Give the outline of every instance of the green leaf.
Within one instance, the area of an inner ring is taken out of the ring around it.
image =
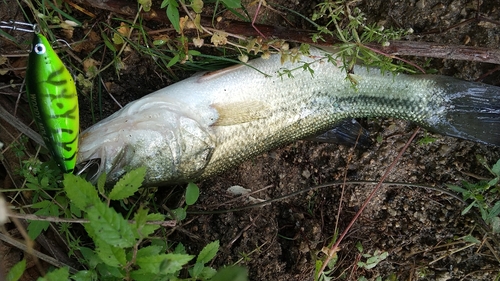
[[[27,228],[29,237],[34,240],[35,239],[40,235],[42,231],[46,231],[48,228],[50,224],[50,222],[41,220],[36,221],[32,221],[28,220],[29,224]],[[37,210],[34,214],[42,216],[58,216],[59,214],[59,209],[57,205],[49,203],[51,202],[49,201],[43,201],[33,205],[44,206],[42,209]],[[47,202],[51,205],[46,206],[45,206]]]
[[[151,246],[144,247],[138,250],[136,256],[136,258],[140,258],[145,257],[158,255],[162,250],[162,247],[157,245],[149,245]]]
[[[131,280],[138,281],[142,281],[161,280],[170,280],[166,278],[162,279],[159,278],[159,275],[150,273],[142,269],[138,269],[130,272],[130,276]]]
[[[97,202],[101,202],[99,198],[96,190],[94,186],[85,180],[80,177],[76,176],[72,174],[65,174],[63,182],[65,191],[72,202],[74,204],[81,210],[86,210],[88,207],[93,205]]]
[[[116,51],[117,51],[115,47],[108,37],[104,32],[101,32],[101,37],[102,37],[105,44],[112,52],[116,53]]]
[[[488,219],[490,219],[499,215],[500,213],[500,201],[497,201],[494,206],[490,209],[490,211],[488,215]]]
[[[204,264],[199,262],[196,262],[194,266],[189,270],[190,276],[193,278],[198,279],[198,278],[201,274],[203,270],[204,266]]]
[[[467,214],[470,210],[476,203],[476,201],[473,202],[464,209],[461,213],[461,215],[463,215]]]
[[[32,204],[32,208],[39,209],[47,208],[51,205],[52,205],[51,201],[45,200]]]
[[[356,247],[360,253],[363,253],[364,250],[362,245],[361,242],[358,241],[355,246],[356,246]]]
[[[477,244],[479,244],[482,242],[480,241],[476,238],[471,235],[467,235],[467,236],[462,237],[462,241],[463,240],[466,242]]]
[[[479,208],[481,215],[481,216],[484,221],[487,221],[488,217],[488,211],[481,205],[476,206]]]
[[[98,280],[98,277],[95,271],[86,270],[82,270],[80,271],[79,271],[73,275],[72,275],[71,279],[75,281],[91,281]]]
[[[234,9],[242,7],[241,6],[241,0],[222,0],[222,1],[226,7],[231,8],[229,9]]]
[[[113,267],[117,267],[121,265],[125,265],[127,261],[126,260],[126,256],[124,248],[111,246],[108,242],[100,239],[95,239],[96,248],[96,252],[100,259],[106,264]]]
[[[206,280],[212,278],[217,272],[214,268],[208,267],[203,267],[203,269],[200,275],[201,278]]]
[[[192,56],[197,56],[201,55],[201,52],[196,50],[188,50],[188,54]]]
[[[182,269],[182,267],[195,257],[193,255],[177,254],[170,253],[168,254],[164,254],[152,256],[137,258],[136,261],[137,265],[147,272],[154,274],[169,274],[174,273]]]
[[[70,212],[75,216],[80,218],[81,216],[82,218],[82,213],[81,209],[78,208],[74,203],[70,203],[69,206]]]
[[[491,169],[492,171],[495,175],[500,177],[500,158],[493,166]]]
[[[162,247],[162,253],[166,251],[166,250],[170,248],[169,242],[168,244],[167,241],[161,238],[152,238],[151,241],[151,245]]]
[[[96,268],[96,266],[100,263],[102,263],[102,261],[96,253],[95,251],[89,248],[85,247],[80,247],[79,249],[82,255],[86,261],[87,263],[85,264],[92,269]]]
[[[89,224],[91,223],[85,223],[87,224],[83,224],[83,226],[88,236],[93,239],[97,239],[97,237],[96,237],[94,228]]]
[[[315,263],[315,269],[314,276],[314,280],[320,280],[319,278],[319,274],[323,264],[323,261],[321,259],[317,259]]]
[[[488,182],[488,186],[495,186],[498,182],[500,178],[499,177],[495,177],[497,178],[494,178]]]
[[[107,175],[104,171],[103,173],[99,175],[97,182],[97,186],[99,193],[104,194],[104,188],[106,181]]]
[[[185,254],[187,253],[185,247],[182,243],[179,242],[176,246],[174,250],[174,253],[179,254]]]
[[[500,217],[495,217],[491,219],[492,232],[497,234],[500,233]]]
[[[119,180],[111,191],[108,197],[112,200],[121,200],[129,197],[133,195],[141,186],[145,176],[146,172],[146,167],[141,167],[136,169],[129,172]]]
[[[175,64],[180,60],[180,55],[178,54],[175,56],[168,62],[167,67],[168,68],[169,68]]]
[[[186,189],[186,203],[187,205],[191,205],[195,204],[199,197],[200,191],[199,193],[199,189],[197,185],[191,182],[192,183],[189,183]]]
[[[462,193],[462,194],[466,192],[467,192],[467,190],[461,187],[455,185],[447,184],[446,185],[447,187],[452,190],[456,192]]]
[[[134,216],[134,219],[137,229],[143,228],[142,227],[146,224],[148,212],[148,209],[145,209],[141,206],[136,212]]]
[[[148,237],[158,229],[160,228],[160,225],[154,224],[146,224],[142,227],[141,231],[141,235],[142,233],[143,237]],[[158,213],[154,213],[152,214],[148,214],[146,220],[149,221],[161,221],[165,220],[165,215],[163,215]]]
[[[219,240],[216,240],[206,245],[200,252],[197,258],[197,262],[204,264],[208,263],[208,262],[214,258],[218,251],[220,245]]]
[[[40,281],[45,281],[64,280],[69,280],[69,268],[67,267],[63,267],[54,270],[48,273],[43,277],[38,278],[37,280]]]
[[[170,211],[174,214],[174,215],[176,217],[172,218],[178,221],[181,221],[185,219],[187,215],[186,210],[183,208],[177,208]]]
[[[110,266],[104,263],[100,263],[102,264],[97,265],[97,272],[98,270],[100,279],[98,280],[125,280],[124,278],[125,276],[123,272],[118,267]],[[117,278],[112,278],[112,277],[116,277]]]
[[[90,221],[90,225],[94,230],[95,236],[115,247],[130,247],[135,244],[135,240],[131,225],[124,219],[122,215],[118,213],[113,209],[107,206],[104,203],[100,202],[96,204],[88,210],[88,217]]]
[[[41,184],[42,188],[44,188],[48,187],[49,183],[49,181],[48,177],[44,176],[40,181],[40,186]]]
[[[179,34],[180,32],[180,18],[178,9],[178,5],[175,0],[169,0],[169,4],[168,4],[166,12],[167,16],[174,28]]]
[[[187,264],[188,262],[194,258],[194,256],[192,255],[181,254],[177,254],[169,253],[171,254],[166,254],[166,259],[161,263],[160,268],[160,272],[163,274],[171,274],[176,273],[181,270],[183,266]]]
[[[61,209],[66,209],[70,201],[68,197],[64,195],[59,195],[55,197],[55,201],[63,208]]]
[[[134,216],[135,226],[134,232],[137,232],[136,238],[140,238],[145,236],[143,234],[142,232],[142,228],[146,225],[148,209],[143,209],[141,205],[137,211]]]
[[[357,264],[358,267],[362,268],[366,268],[367,266],[367,264],[365,262],[359,261]]]
[[[6,281],[16,281],[20,279],[24,272],[26,267],[26,260],[24,259],[17,263],[11,268],[6,277]]]
[[[248,273],[247,269],[239,266],[228,266],[230,267],[225,267],[219,270],[211,280],[212,281],[225,281],[229,280],[236,281],[247,281],[248,279]]]

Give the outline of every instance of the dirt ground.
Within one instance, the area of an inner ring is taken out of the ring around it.
[[[200,200],[191,210],[205,211],[209,214],[190,214],[180,230],[168,237],[172,241],[181,241],[196,253],[208,242],[220,239],[221,249],[214,263],[215,267],[235,263],[248,267],[251,280],[312,280],[316,259],[324,257],[320,250],[330,244],[336,232],[342,232],[373,189],[374,184],[346,184],[343,188],[337,184],[312,190],[285,198],[263,207],[211,215],[210,211],[236,208],[252,203],[242,200],[225,203],[235,197],[226,190],[235,184],[254,191],[268,187],[252,196],[259,199],[272,199],[321,184],[342,181],[346,172],[346,181],[378,181],[415,130],[415,125],[395,119],[364,119],[358,121],[370,132],[373,145],[358,150],[344,145],[300,141],[267,153],[249,161],[223,174],[199,183],[201,190]],[[337,265],[331,274],[335,280],[358,280],[362,275],[372,281],[378,277],[387,280],[498,280],[500,265],[498,259],[500,252],[499,236],[486,237],[477,216],[473,214],[460,215],[466,205],[456,198],[440,191],[421,187],[390,184],[382,187],[371,201],[340,245]],[[476,1],[454,0],[362,0],[355,4],[366,13],[369,22],[378,23],[386,27],[411,28],[416,32],[405,39],[460,45],[500,48],[500,25],[487,21],[472,21],[448,30],[447,28],[478,15],[498,23],[500,19],[500,0]],[[416,139],[400,159],[386,180],[393,183],[410,183],[443,188],[445,184],[459,184],[464,180],[471,182],[490,175],[476,159],[476,155],[483,155],[492,166],[500,157],[500,148],[488,146],[430,133],[420,130]],[[110,91],[120,103],[124,104],[173,82],[164,75],[158,75],[159,70],[151,60],[131,55],[126,63],[129,67],[122,70],[118,79],[112,69],[102,77],[112,87]],[[500,86],[500,71],[489,73],[497,65],[490,64],[438,59],[432,59],[430,66],[442,74],[473,81],[481,78],[486,83]],[[282,8],[263,8],[259,17],[260,23],[311,29],[307,22]],[[364,254],[373,254],[377,251],[388,252],[388,257],[370,270],[357,266],[358,261],[366,261],[355,247],[358,242],[362,244]],[[306,1],[281,1],[267,0],[269,4],[277,2],[309,17],[315,5]],[[118,109],[107,95],[102,97],[106,115]],[[157,203],[168,204],[164,199],[172,188],[164,188],[157,191]],[[482,243],[471,245],[460,238],[469,235],[478,238]],[[107,11],[86,7],[102,18],[108,17]],[[416,144],[426,135],[437,139],[429,144]],[[82,115],[83,128],[91,126],[90,117]],[[6,85],[11,77],[0,76],[2,85]],[[409,58],[418,63],[423,63],[426,58]],[[434,30],[442,30],[428,35],[417,35]],[[6,173],[2,171],[3,182],[9,181]],[[77,55],[84,58],[88,53],[82,52]],[[180,185],[174,192],[183,193]],[[82,113],[89,110],[84,103]],[[180,73],[181,78],[190,73]]]

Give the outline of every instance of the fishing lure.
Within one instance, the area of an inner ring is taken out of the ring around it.
[[[76,88],[72,76],[56,53],[52,48],[45,36],[39,33],[35,33],[33,39],[31,52],[29,56],[28,65],[26,75],[26,86],[30,107],[39,131],[42,136],[47,147],[62,171],[68,173],[73,171],[76,162],[78,147],[79,123],[79,109]]]

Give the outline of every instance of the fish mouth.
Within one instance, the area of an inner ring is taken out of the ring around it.
[[[94,158],[87,161],[83,162],[82,162],[76,165],[75,169],[78,176],[83,175],[86,180],[90,182],[95,183],[97,180],[102,171],[101,167],[102,163],[101,158]]]

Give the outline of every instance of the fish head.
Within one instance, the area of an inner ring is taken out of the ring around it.
[[[87,178],[94,183],[102,173],[107,173],[106,182],[116,182],[128,171],[142,167],[147,167],[144,185],[168,184],[184,182],[197,179],[211,158],[215,143],[211,128],[198,119],[187,114],[182,105],[178,107],[169,102],[160,102],[150,99],[143,103],[134,102],[119,111],[89,128],[80,134],[78,158],[77,162],[82,171],[87,173]]]
[[[114,122],[101,122],[86,130],[80,134],[80,144],[78,154],[78,174],[86,173],[88,180],[95,183],[100,175],[106,172],[108,181],[115,181],[123,175],[127,169],[127,164],[131,162],[134,156],[133,144],[122,137],[125,132],[125,128],[114,131],[112,130],[118,126],[111,124]],[[127,123],[125,119],[125,124]]]

